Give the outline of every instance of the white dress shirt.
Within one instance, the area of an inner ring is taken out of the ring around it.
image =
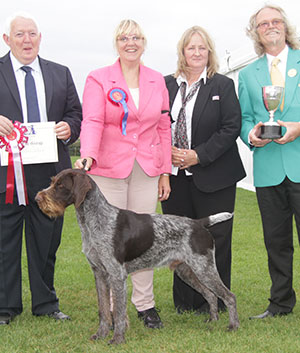
[[[186,114],[186,118],[187,136],[188,140],[189,148],[191,148],[192,128],[192,119],[193,111],[197,96],[199,91],[201,84],[189,102],[188,101],[185,108]],[[172,144],[174,145],[174,140],[176,123],[180,110],[182,106],[182,100],[181,93],[180,89],[179,89],[175,98],[171,111],[171,115],[174,122],[173,122],[171,126],[172,130],[172,140],[173,140]],[[176,80],[179,88],[182,82],[186,82],[187,86],[186,92],[186,96],[187,96],[192,87],[198,82],[203,79],[204,84],[206,84],[207,76],[207,71],[206,66],[205,68],[197,80],[191,85],[189,85],[187,80],[183,75],[179,75]],[[179,168],[172,165],[172,174],[177,176]],[[192,175],[192,174],[185,169],[186,175]]]
[[[38,58],[37,58],[29,65],[24,65],[19,62],[10,51],[10,57],[12,64],[13,70],[15,74],[17,84],[20,96],[22,108],[23,116],[23,122],[26,123],[28,122],[27,113],[27,108],[25,88],[25,80],[26,72],[20,68],[23,66],[28,66],[32,68],[31,72],[35,82],[39,107],[40,117],[41,122],[48,122],[46,107],[46,103],[45,90],[44,82]],[[14,120],[14,117],[10,117],[10,118]]]
[[[139,88],[129,88],[129,90],[135,105],[138,110],[139,107]]]
[[[277,66],[282,75],[285,81],[286,71],[287,62],[288,54],[288,46],[286,45],[284,49],[276,56],[278,59],[279,57],[280,61]],[[268,63],[269,73],[271,70],[272,61],[276,58],[275,57],[269,54],[266,54]]]

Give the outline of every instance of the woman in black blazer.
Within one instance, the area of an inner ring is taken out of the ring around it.
[[[241,115],[239,103],[236,95],[233,80],[217,73],[218,65],[214,44],[205,30],[197,25],[184,32],[178,44],[178,65],[176,73],[165,77],[166,83],[169,93],[172,124],[172,159],[173,169],[170,178],[172,191],[168,200],[162,203],[163,213],[186,216],[192,218],[200,218],[220,212],[233,212],[236,192],[236,183],[246,176],[238,151],[236,140],[240,133],[241,121]],[[231,265],[232,220],[215,225],[211,229],[216,245],[216,261],[218,270],[225,285],[230,289]],[[175,307],[179,313],[188,310],[195,310],[199,312],[208,312],[208,305],[202,296],[180,279],[175,272],[174,276],[173,293]],[[225,308],[224,304],[220,300],[219,311]]]

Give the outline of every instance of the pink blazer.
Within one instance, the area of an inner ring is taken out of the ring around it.
[[[143,169],[147,175],[154,176],[171,172],[171,139],[170,118],[165,111],[169,111],[169,99],[163,76],[159,73],[140,64],[139,91],[139,106],[137,110],[121,70],[119,59],[115,64],[95,70],[88,75],[83,94],[83,118],[80,137],[82,157],[92,157],[95,161],[91,169],[91,174],[114,178],[126,178],[132,170],[135,159]],[[128,96],[127,106],[129,111],[126,132],[126,136],[122,135],[120,124],[124,111],[122,106],[114,104],[108,99],[108,92],[113,88],[122,88]]]

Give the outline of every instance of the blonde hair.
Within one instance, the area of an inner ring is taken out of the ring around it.
[[[136,35],[141,37],[142,38],[144,43],[144,47],[146,47],[147,41],[147,40],[142,29],[138,23],[131,19],[125,19],[120,22],[115,31],[114,38],[114,47],[117,48],[117,42],[118,38],[122,35],[128,35],[134,31]]]
[[[296,31],[295,27],[291,25],[287,18],[287,15],[281,7],[273,5],[266,5],[260,9],[254,14],[250,18],[248,26],[246,29],[246,34],[253,40],[254,44],[254,49],[256,53],[260,56],[265,53],[265,49],[263,45],[260,40],[259,35],[257,31],[257,24],[256,19],[258,14],[263,10],[267,8],[275,10],[279,12],[282,17],[284,23],[285,31],[285,40],[287,45],[293,49],[300,49],[300,44]]]
[[[177,77],[181,74],[187,77],[189,75],[190,69],[187,64],[186,59],[184,55],[184,50],[188,45],[191,39],[194,34],[199,34],[202,38],[208,51],[207,76],[209,78],[213,76],[217,71],[219,67],[217,55],[216,54],[214,42],[207,32],[200,26],[193,26],[185,31],[182,36],[178,43],[177,48],[178,61],[177,62],[177,70],[174,76]]]

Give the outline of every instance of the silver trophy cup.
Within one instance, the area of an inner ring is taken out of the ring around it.
[[[264,86],[262,89],[263,101],[266,108],[269,113],[270,118],[268,122],[261,126],[261,133],[260,138],[265,139],[276,139],[282,137],[281,127],[278,123],[274,121],[274,116],[275,112],[281,103],[283,95],[284,88],[279,86],[269,85],[271,86]]]

